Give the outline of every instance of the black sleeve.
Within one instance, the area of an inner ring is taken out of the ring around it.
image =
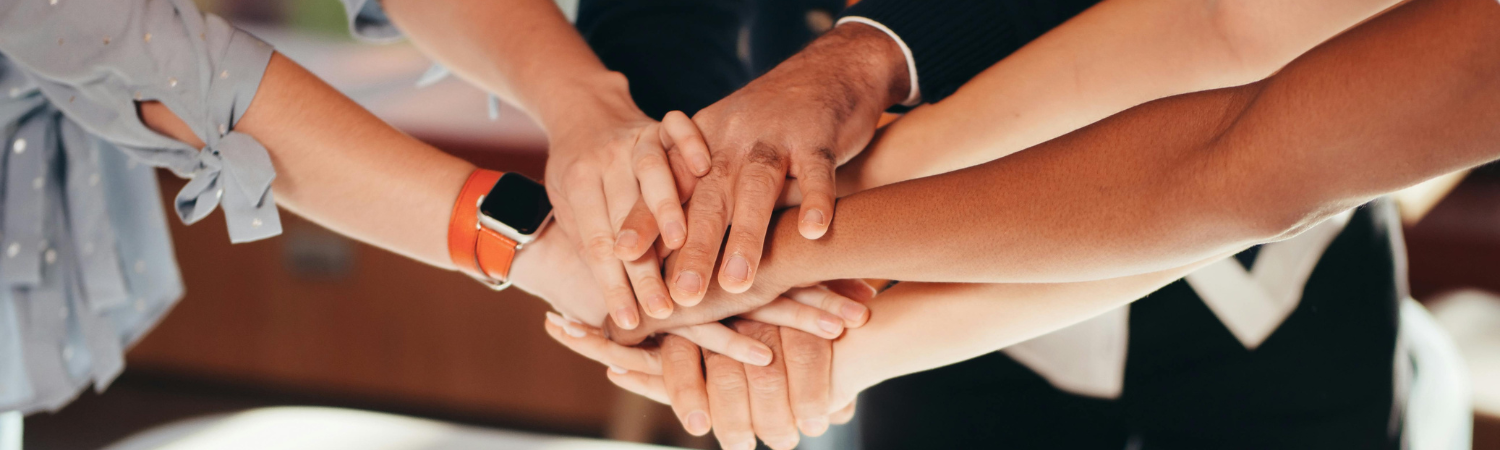
[[[971,78],[1034,39],[1098,2],[1100,0],[862,0],[844,11],[842,17],[863,17],[879,23],[892,30],[911,49],[915,63],[922,102],[936,102],[950,95]]]

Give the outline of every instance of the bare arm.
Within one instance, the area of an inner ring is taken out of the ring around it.
[[[462,78],[500,96],[523,110],[550,132],[576,121],[578,116],[617,110],[628,112],[635,109],[623,76],[607,69],[551,0],[385,0],[382,4],[392,20],[417,47]]]
[[[1179,266],[1235,247],[1289,236],[1338,211],[1436,176],[1486,162],[1500,156],[1500,59],[1500,5],[1488,0],[1425,0],[1412,3],[1365,24],[1303,55],[1274,77],[1250,85],[1172,97],[1143,105],[1022,153],[970,169],[858,193],[842,201],[840,214],[859,219],[836,222],[828,238],[813,242],[789,238],[795,224],[779,222],[775,249],[786,249],[784,261],[794,266],[800,261],[829,279],[860,276],[939,281],[1045,282],[1106,278]],[[925,230],[925,239],[913,239],[901,230]]]
[[[902,283],[866,303],[875,319],[859,329],[851,329],[834,343],[832,373],[834,392],[830,405],[841,406],[853,400],[856,394],[887,379],[953,364],[1007,347],[1069,326],[1130,303],[1222,257],[1215,257],[1188,266],[1116,279],[1072,283],[978,284]]]
[[[473,166],[397,131],[278,52],[270,61],[255,98],[235,128],[260,140],[270,154],[278,174],[273,184],[279,204],[332,230],[438,267],[454,271],[447,249],[447,224],[454,200]],[[204,145],[181,120],[157,102],[142,104],[142,119],[154,129],[198,148]]]
[[[823,240],[796,239],[796,221],[779,218],[763,275],[749,293],[686,309],[670,320],[685,323],[726,316],[764,302],[765,292],[814,280],[864,277],[947,282],[1055,282],[1105,279],[1178,267],[1243,246],[1289,237],[1332,214],[1433,177],[1481,164],[1500,155],[1500,53],[1500,6],[1492,0],[1416,0],[1313,49],[1267,80],[1244,86],[1172,97],[1145,104],[1016,155],[967,169],[856,193],[839,202],[840,216]],[[627,343],[640,336],[620,334]]]
[[[1397,0],[1232,0],[1215,2],[1199,0],[1116,0],[1101,3],[1035,40],[969,81],[958,92],[939,103],[922,106],[885,129],[871,147],[840,171],[841,190],[848,193],[980,164],[1050,140],[1126,109],[1158,98],[1244,84],[1265,78],[1317,44],[1391,6]]]

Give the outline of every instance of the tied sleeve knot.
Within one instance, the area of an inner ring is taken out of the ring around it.
[[[276,174],[266,149],[257,141],[248,135],[232,131],[200,151],[196,169],[191,172],[191,180],[179,191],[174,204],[178,216],[186,223],[192,224],[207,216],[217,206],[224,211],[231,241],[237,243],[253,241],[277,235],[282,231],[271,187]]]

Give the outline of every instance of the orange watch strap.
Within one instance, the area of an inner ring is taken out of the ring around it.
[[[478,220],[478,211],[480,199],[491,190],[501,177],[503,173],[477,168],[469,177],[465,183],[454,206],[450,221],[448,236],[448,244],[450,256],[458,269],[475,278],[485,280],[490,278],[481,268],[477,252],[480,241],[481,227]],[[515,254],[512,244],[511,257]],[[508,261],[504,272],[508,273]]]
[[[479,234],[477,246],[475,251],[480,269],[488,278],[503,281],[509,279],[509,274],[517,249],[517,243],[511,239],[489,228],[482,228]]]

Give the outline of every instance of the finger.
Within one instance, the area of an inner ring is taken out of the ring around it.
[[[764,366],[770,364],[773,359],[773,351],[761,341],[737,332],[716,321],[702,324],[668,330],[669,334],[680,336],[702,347],[743,363],[758,366]]]
[[[841,279],[825,281],[821,284],[834,292],[856,301],[861,302],[865,302],[874,298],[880,292],[876,288],[864,279]]]
[[[835,412],[830,415],[830,423],[835,424],[842,425],[847,423],[852,420],[857,410],[857,399],[851,401],[848,405]]]
[[[732,293],[744,292],[752,284],[762,252],[766,231],[787,172],[787,160],[777,148],[758,141],[745,156],[742,166],[737,174],[731,224],[718,279],[722,288]]]
[[[792,172],[797,179],[802,201],[799,211],[799,231],[807,239],[817,239],[823,236],[827,231],[835,210],[836,187],[834,182],[836,163],[834,152],[826,147],[814,150],[793,152],[792,157]]]
[[[576,213],[574,217],[582,243],[583,258],[600,286],[610,315],[620,328],[634,329],[639,323],[635,297],[628,283],[623,265],[614,255],[614,236],[601,184],[596,184],[591,188],[585,188],[580,179],[569,192]]]
[[[623,261],[631,261],[637,259],[653,246],[657,240],[658,226],[655,218],[643,199],[638,199],[626,215],[620,222],[619,229],[615,241],[615,257]]]
[[[794,448],[800,440],[789,398],[787,366],[785,366],[778,327],[762,323],[747,320],[735,322],[735,329],[743,334],[757,338],[769,346],[776,356],[769,366],[744,366],[745,376],[749,386],[752,427],[756,435],[771,448],[778,450]]]
[[[712,289],[698,305],[676,307],[671,316],[665,319],[646,317],[640,326],[633,330],[625,330],[610,323],[605,324],[606,336],[618,343],[633,346],[656,333],[671,329],[712,322],[752,311],[773,301],[787,289],[769,283],[761,283],[742,294],[730,294],[721,289]],[[670,268],[674,260],[681,255],[677,255],[666,262]]]
[[[644,312],[650,317],[659,319],[669,317],[674,309],[661,276],[660,265],[654,249],[648,246],[648,251],[636,260],[623,263],[636,296]]]
[[[798,329],[828,339],[834,339],[841,335],[845,328],[844,322],[841,317],[806,304],[801,303],[786,297],[782,297],[756,310],[741,315],[738,317],[772,325],[790,327]]]
[[[686,221],[674,176],[661,141],[653,129],[648,129],[637,142],[632,159],[632,166],[639,188],[641,196],[662,233],[662,237],[671,248],[679,248],[686,238]]]
[[[545,326],[549,336],[571,350],[583,356],[606,365],[649,374],[662,374],[662,365],[659,354],[642,348],[623,346],[605,339],[597,329],[573,320],[564,318],[556,313],[548,312]]]
[[[869,318],[869,309],[866,305],[820,287],[809,287],[807,288],[794,288],[787,291],[784,295],[798,302],[838,316],[842,319],[842,324],[848,328],[856,328],[865,324]]]
[[[663,366],[662,375],[666,392],[673,410],[687,432],[695,436],[702,436],[711,431],[708,397],[706,389],[702,363],[702,354],[700,348],[682,337],[670,335],[663,337],[660,349]]]
[[[615,237],[615,252],[618,259],[629,261],[637,259],[656,239],[658,231],[655,220],[648,209],[637,211],[636,208],[645,206],[640,193],[640,186],[634,173],[626,162],[621,161],[604,174],[603,181],[610,221]]]
[[[706,175],[710,169],[710,151],[697,125],[684,113],[680,111],[670,111],[662,119],[659,131],[661,143],[664,147],[681,154],[693,174],[699,177]]]
[[[748,387],[744,372],[744,365],[724,355],[705,349],[703,351],[709,407],[713,413],[711,419],[715,436],[724,450],[750,450],[754,448],[756,440],[751,427],[751,418]]]
[[[670,399],[667,395],[662,377],[611,367],[606,373],[607,378],[618,387],[660,403],[671,405]]]
[[[827,430],[829,423],[828,411],[832,385],[832,341],[794,329],[779,328],[783,363],[786,368],[791,406],[801,432],[809,436],[820,436]]]
[[[669,259],[668,270],[669,289],[674,300],[680,305],[689,306],[697,304],[708,290],[709,282],[719,255],[719,250],[728,222],[730,205],[728,201],[729,177],[724,170],[716,169],[702,179],[687,204],[688,237],[682,248],[678,249],[674,258]]]

